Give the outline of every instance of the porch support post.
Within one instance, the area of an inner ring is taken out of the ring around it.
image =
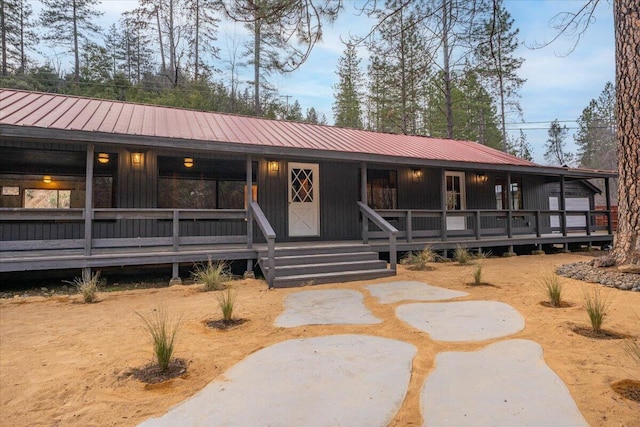
[[[567,236],[567,219],[566,206],[565,183],[565,178],[563,174],[560,178],[560,208],[562,212],[562,230],[563,236]]]
[[[511,177],[511,173],[507,172],[506,186],[507,198],[507,234],[509,239],[513,238],[512,227],[512,204]]]
[[[84,246],[85,252],[85,256],[90,256],[92,252],[92,235],[93,203],[92,199],[93,193],[93,162],[95,150],[94,144],[87,144],[86,167],[85,192],[84,226],[84,237],[85,241]],[[82,272],[82,275],[85,280],[91,279],[91,268],[84,268]]]
[[[368,205],[367,184],[367,166],[366,162],[361,162],[361,178],[360,199],[363,204]],[[368,243],[368,220],[365,215],[361,215],[362,221],[362,235],[363,243]]]
[[[611,205],[610,178],[604,178],[605,186],[606,207],[607,213],[607,226],[608,234],[613,234],[612,222]]]
[[[172,218],[172,227],[173,249],[174,253],[179,251],[179,243],[180,225],[179,210],[174,208]],[[169,284],[170,286],[182,284],[182,280],[179,276],[179,263],[175,261],[172,265],[172,275]]]
[[[251,208],[252,196],[252,188],[253,184],[252,177],[252,156],[247,154],[246,163],[246,184],[245,201],[247,220],[247,248],[250,249],[253,247],[253,213]],[[253,259],[247,259],[247,263],[246,267],[245,276],[251,276],[253,273]]]
[[[447,194],[446,175],[444,167],[441,171],[441,237],[442,241],[447,241],[447,229],[446,224],[447,220],[447,216],[446,212],[447,208]]]

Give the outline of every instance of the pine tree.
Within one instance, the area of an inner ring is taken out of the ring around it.
[[[336,126],[360,129],[363,127],[362,118],[361,93],[363,81],[363,76],[360,67],[360,60],[357,56],[356,48],[353,44],[348,43],[342,55],[338,61],[338,83],[333,87],[335,100],[333,105],[334,121]]]
[[[380,35],[367,44],[373,58],[369,69],[371,86],[371,98],[370,102],[376,116],[376,130],[407,134],[419,134],[419,120],[425,82],[428,75],[428,56],[426,52],[424,28],[421,24],[424,11],[420,2],[408,3],[397,0],[388,0],[383,11],[378,12],[379,22],[378,31]]]
[[[526,136],[522,129],[519,132],[519,136],[508,142],[507,151],[508,153],[528,161],[533,161],[533,150],[530,144],[527,140]]]
[[[591,100],[578,119],[578,130],[574,136],[574,140],[578,146],[578,159],[582,167],[597,169],[616,169],[617,164],[616,151],[615,97],[615,89],[609,81],[599,97]]]
[[[215,59],[219,59],[219,50],[215,45],[219,20],[216,15],[216,9],[215,0],[185,0],[185,11],[190,18],[189,33],[189,56],[192,62],[194,80],[199,80],[203,77],[209,77],[215,69],[210,65],[210,60]]]
[[[508,11],[504,8],[503,0],[495,0],[487,16],[483,21],[476,41],[478,45],[475,54],[478,61],[481,76],[487,80],[487,87],[495,98],[502,137],[501,150],[507,150],[506,117],[514,113],[521,116],[521,110],[518,100],[518,91],[526,81],[518,76],[517,73],[524,60],[514,56],[519,44],[518,39],[519,29],[513,29],[514,21]]]
[[[568,130],[566,126],[561,126],[558,120],[556,118],[551,124],[548,133],[548,138],[544,155],[545,160],[557,165],[564,166],[569,166],[573,163],[574,155],[566,150],[565,143],[565,139],[568,133]]]
[[[27,55],[28,51],[32,51],[39,41],[39,37],[34,30],[34,25],[31,21],[32,9],[30,4],[25,0],[0,0],[0,15],[1,73],[2,76],[7,76],[11,70],[18,74],[24,74],[28,67],[29,59]]]
[[[99,4],[99,0],[42,0],[43,7],[40,18],[41,25],[47,30],[42,38],[53,46],[60,46],[67,47],[74,56],[74,69],[73,76],[76,83],[80,81],[80,51],[82,44],[90,41],[90,36],[98,34],[100,29],[93,20],[103,14],[94,8]]]

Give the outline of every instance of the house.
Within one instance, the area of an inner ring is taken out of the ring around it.
[[[53,94],[0,89],[0,272],[81,268],[85,275],[93,269],[142,265],[171,265],[173,280],[178,280],[179,265],[215,259],[246,260],[248,272],[258,263],[270,286],[289,286],[302,283],[371,278],[395,273],[398,251],[422,249],[427,245],[441,251],[464,245],[470,248],[504,248],[509,252],[520,246],[567,245],[574,244],[599,245],[612,243],[611,210],[595,211],[594,194],[602,191],[587,180],[601,180],[608,201],[611,172],[541,166],[473,142],[391,134]]]

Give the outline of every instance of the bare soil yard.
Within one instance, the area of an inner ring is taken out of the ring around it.
[[[433,271],[412,271],[400,266],[398,277],[371,281],[317,286],[312,289],[353,289],[364,293],[366,306],[385,323],[372,325],[308,326],[289,328],[274,327],[274,319],[282,312],[284,296],[301,289],[268,290],[264,281],[255,280],[234,281],[231,285],[237,290],[236,317],[248,320],[239,326],[225,330],[210,328],[207,323],[221,318],[216,292],[200,293],[198,285],[193,285],[99,293],[99,303],[82,304],[79,296],[21,297],[0,300],[0,419],[3,426],[133,426],[152,416],[158,416],[201,389],[247,355],[272,344],[293,338],[348,333],[375,335],[409,342],[418,348],[407,397],[391,425],[398,426],[422,425],[418,396],[426,377],[434,367],[435,354],[444,351],[476,351],[493,342],[514,338],[531,339],[543,347],[545,361],[564,381],[583,415],[592,426],[640,426],[640,404],[617,394],[610,385],[621,380],[640,380],[640,365],[628,356],[622,339],[596,339],[577,334],[574,329],[589,326],[583,292],[595,285],[563,278],[565,307],[551,308],[542,304],[546,297],[539,284],[540,277],[562,264],[588,260],[584,255],[559,254],[553,255],[482,259],[482,281],[492,286],[470,286],[475,265],[459,266],[453,263],[438,263]],[[382,305],[369,295],[363,285],[396,280],[412,280],[470,293],[461,300],[490,300],[508,303],[527,319],[524,330],[510,337],[476,343],[447,343],[435,341],[396,318],[394,311],[399,304]],[[147,365],[152,359],[150,340],[136,313],[147,314],[159,305],[182,318],[175,356],[187,362],[186,375],[158,384],[147,385],[126,374],[130,369]],[[625,336],[640,338],[640,293],[607,288],[611,301],[603,329]]]

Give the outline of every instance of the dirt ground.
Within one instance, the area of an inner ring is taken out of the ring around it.
[[[312,289],[355,289],[364,293],[366,306],[384,321],[383,325],[273,327],[274,320],[282,311],[285,296],[302,288],[268,290],[264,281],[248,280],[232,282],[238,294],[236,305],[237,316],[249,320],[239,327],[225,331],[208,328],[206,322],[220,317],[216,292],[200,293],[197,285],[101,293],[97,304],[80,304],[78,296],[29,297],[0,300],[0,424],[10,426],[133,426],[152,416],[158,416],[201,389],[247,355],[272,344],[293,338],[346,333],[366,334],[396,339],[411,343],[419,350],[413,362],[413,372],[405,402],[391,424],[397,426],[422,425],[418,395],[426,377],[434,367],[435,354],[444,351],[475,351],[499,339],[476,343],[446,343],[434,341],[425,333],[413,329],[396,318],[393,311],[398,304],[381,305],[363,288],[366,284],[395,280],[414,280],[469,293],[463,300],[490,300],[506,302],[519,311],[526,319],[525,329],[509,338],[531,339],[542,345],[546,362],[564,381],[583,415],[592,426],[640,426],[640,403],[623,398],[612,390],[611,383],[625,379],[640,380],[640,367],[625,352],[622,340],[599,340],[578,335],[571,330],[577,326],[589,326],[583,291],[594,285],[562,278],[565,288],[564,299],[572,305],[565,308],[549,308],[540,304],[545,298],[538,282],[542,274],[551,272],[556,265],[586,260],[585,255],[559,254],[483,260],[483,281],[495,286],[470,287],[474,266],[459,266],[452,263],[435,264],[435,271],[417,272],[399,267],[398,277],[372,281],[316,286]],[[187,373],[182,377],[154,385],[146,385],[124,374],[127,370],[148,364],[152,358],[150,341],[136,313],[146,314],[162,305],[172,313],[183,317],[175,355],[188,361]],[[610,293],[611,303],[604,329],[636,338],[640,337],[640,293],[605,288]]]

